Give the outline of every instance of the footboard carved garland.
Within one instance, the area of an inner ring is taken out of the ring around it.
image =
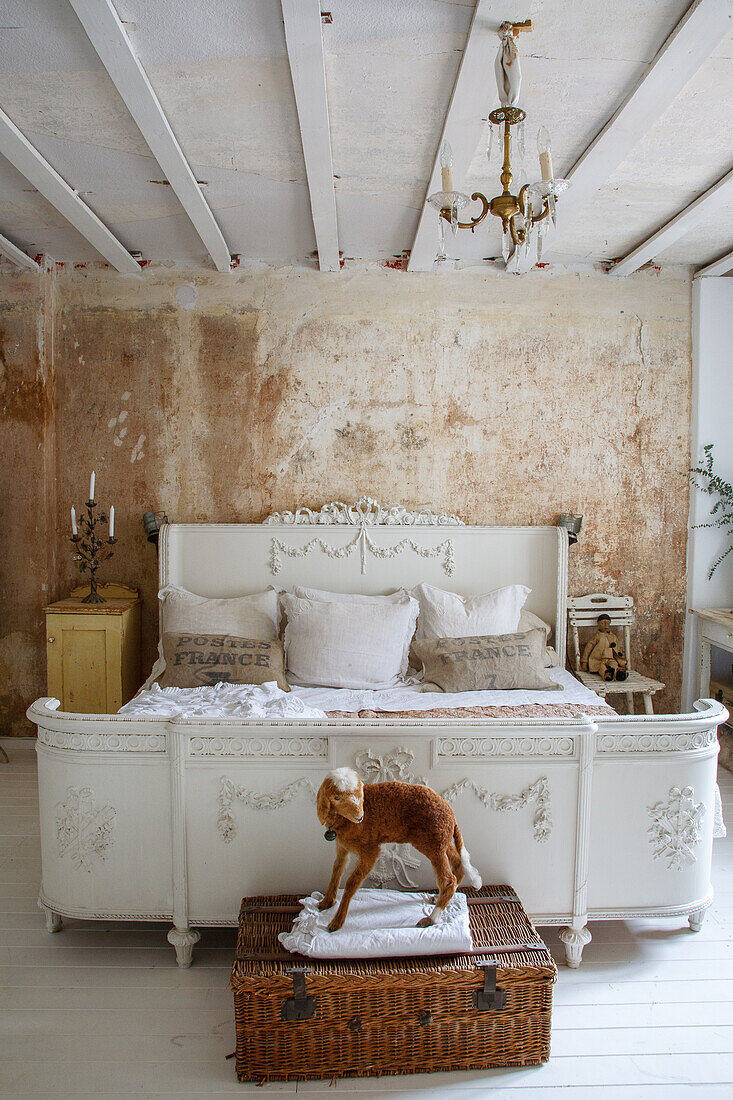
[[[222,775],[217,799],[219,808],[217,820],[218,833],[225,842],[230,843],[237,833],[237,825],[232,812],[233,802],[238,801],[255,810],[276,810],[282,808],[291,802],[301,790],[307,791],[315,804],[317,791],[313,783],[305,777],[295,780],[277,792],[271,793],[251,791]]]
[[[548,778],[543,776],[515,795],[501,795],[490,791],[467,778],[455,782],[440,793],[449,802],[454,802],[464,791],[471,791],[487,809],[500,813],[515,812],[535,802],[536,810],[533,821],[533,837],[539,844],[548,840],[552,830],[551,799]],[[254,810],[278,810],[287,805],[301,792],[308,793],[315,804],[317,792],[315,785],[307,777],[300,777],[276,792],[259,792],[244,787],[221,775],[217,801],[217,833],[224,842],[231,843],[237,833],[237,824],[233,812],[234,803],[239,802]],[[427,785],[427,778],[413,775],[414,752],[403,745],[381,755],[368,750],[355,754],[354,766],[365,783],[397,781]],[[415,887],[415,883],[410,877],[408,869],[415,869],[420,865],[409,845],[385,845],[369,880],[381,886],[393,880],[404,886]]]

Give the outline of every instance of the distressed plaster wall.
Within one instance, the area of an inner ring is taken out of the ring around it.
[[[187,521],[259,521],[271,510],[361,496],[451,508],[471,523],[554,523],[560,510],[585,513],[582,541],[571,553],[570,592],[605,590],[634,594],[638,604],[637,665],[670,685],[660,705],[678,708],[684,607],[690,404],[690,283],[684,273],[644,272],[622,281],[598,273],[558,274],[538,271],[520,280],[478,270],[423,276],[381,269],[325,274],[287,269],[219,274],[148,267],[139,279],[90,268],[23,277],[0,279],[0,321],[5,383],[2,430],[6,456],[4,606],[0,620],[1,694],[6,732],[26,733],[23,706],[44,688],[43,603],[66,594],[75,577],[66,536],[70,503],[82,504],[91,467],[97,471],[98,498],[115,503],[120,542],[104,576],[141,587],[144,598],[144,666],[152,664],[157,613],[155,554],[143,538],[140,516],[148,507],[165,508],[171,520]]]
[[[55,572],[54,428],[52,318],[54,281],[24,274],[4,282],[0,298],[0,451],[3,473],[0,495],[0,531],[3,537],[0,558],[0,735],[28,735],[32,729],[25,718],[25,708],[45,682],[45,640],[43,608],[49,597],[48,580]]]

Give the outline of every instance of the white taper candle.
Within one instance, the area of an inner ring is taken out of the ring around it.
[[[95,484],[95,473],[96,472],[92,471],[90,481],[89,499],[92,501],[94,500]]]
[[[440,158],[441,170],[441,184],[443,192],[449,192],[453,191],[453,178],[452,171],[453,163],[452,150],[450,145],[447,141],[443,141],[441,148]]]
[[[78,533],[77,528],[76,515],[74,505],[71,508],[71,519],[72,533],[75,537]]]
[[[541,173],[541,177],[543,181],[548,181],[553,179],[553,168],[550,136],[547,130],[544,126],[540,126],[537,136],[537,145],[539,156],[539,161]]]
[[[114,506],[110,506],[109,531],[109,536],[111,539],[114,535]]]
[[[541,172],[541,177],[543,181],[548,181],[553,179],[553,165],[551,152],[547,151],[539,155],[540,168]]]

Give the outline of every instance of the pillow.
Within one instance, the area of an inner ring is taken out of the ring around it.
[[[159,591],[158,597],[161,602],[161,637],[158,648],[158,656],[150,676],[143,686],[148,688],[151,682],[158,680],[165,668],[162,639],[166,633],[194,634],[221,634],[264,641],[276,640],[278,636],[279,620],[278,593],[273,587],[263,592],[234,598],[208,598],[190,592],[180,586],[168,585]]]
[[[184,688],[212,685],[221,682],[258,685],[274,681],[284,691],[290,691],[284,672],[284,652],[282,643],[278,640],[265,641],[222,634],[188,634],[169,632],[163,635],[164,670],[158,681],[161,687],[175,686]]]
[[[410,594],[404,588],[387,595],[369,595],[340,593],[294,585],[291,591],[293,595],[299,598],[323,602],[346,602],[370,604],[389,603],[397,603]]]
[[[425,680],[437,684],[443,691],[452,692],[483,690],[557,690],[562,686],[549,679],[543,668],[545,638],[542,630],[533,630],[528,632],[489,636],[423,639],[414,643],[414,650],[423,664]]]
[[[523,608],[521,612],[517,629],[520,633],[536,629],[540,629],[545,632],[546,646],[544,657],[544,667],[550,667],[561,664],[554,649],[550,647],[549,642],[552,632],[552,627],[538,616],[531,612]]]
[[[406,674],[409,642],[414,632],[418,609],[418,603],[405,593],[396,600],[368,598],[357,601],[326,601],[301,598],[286,592],[280,599],[288,620],[284,635],[288,677],[293,683],[346,688],[377,688],[395,686]]]
[[[420,609],[416,639],[431,638],[455,638],[468,636],[509,634],[518,630],[520,612],[531,590],[523,585],[510,585],[479,596],[468,598],[421,583],[413,589],[411,594],[419,601]]]
[[[169,585],[158,592],[162,605],[162,632],[197,633],[207,632],[225,634],[261,640],[273,640],[278,637],[279,616],[277,591],[272,587],[260,593],[231,598],[209,598],[197,595],[177,586]]]
[[[299,598],[309,599],[318,602],[340,602],[358,604],[368,604],[377,605],[386,603],[391,604],[397,603],[410,595],[404,588],[388,595],[370,595],[339,593],[294,585],[292,589],[292,594]],[[400,676],[404,679],[410,662],[410,644],[412,640],[412,635],[406,642]]]

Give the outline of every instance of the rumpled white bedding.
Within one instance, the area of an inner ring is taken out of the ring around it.
[[[426,928],[416,928],[418,920],[433,913],[435,894],[364,888],[357,891],[350,905],[344,927],[337,932],[329,933],[327,927],[336,912],[342,892],[338,893],[334,907],[319,913],[317,906],[324,896],[318,891],[300,900],[303,908],[295,920],[291,933],[279,933],[279,940],[287,950],[318,958],[352,958],[397,957],[438,954],[459,954],[473,949],[466,894],[456,893],[437,923]]]
[[[481,706],[517,706],[536,703],[544,704],[573,703],[597,706],[603,702],[598,695],[575,679],[570,672],[559,667],[546,669],[551,678],[562,685],[563,690],[557,692],[514,690],[475,691],[458,693],[443,693],[433,685],[421,683],[377,690],[310,687],[292,687],[289,693],[282,692],[273,682],[259,686],[222,683],[194,688],[160,688],[156,683],[144,690],[122,707],[120,713],[159,716],[270,718],[324,718],[326,711],[358,712],[363,709],[392,711]]]
[[[188,688],[171,687],[161,688],[156,682],[148,689],[143,690],[120,709],[119,713],[146,716],[277,718],[321,719],[325,717],[324,711],[313,707],[293,692],[287,693],[281,690],[274,681],[260,685],[242,685],[226,683]]]

